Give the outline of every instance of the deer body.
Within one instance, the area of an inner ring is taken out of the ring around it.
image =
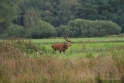
[[[65,52],[65,50],[67,50],[69,46],[73,46],[70,44],[70,40],[69,40],[65,38],[65,40],[68,42],[62,43],[57,43],[52,45],[52,50],[53,48],[56,52],[58,50],[61,54],[61,51]]]
[[[67,50],[70,45],[71,47],[71,44],[67,42],[66,43],[62,43],[58,44],[60,43],[56,44],[53,44],[52,47],[55,51],[58,50],[61,54],[61,51],[65,52],[65,50]]]

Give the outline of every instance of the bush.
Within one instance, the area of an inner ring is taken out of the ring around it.
[[[77,19],[70,21],[67,26],[61,27],[60,27],[58,31],[59,31],[59,36],[61,32],[61,36],[63,33],[69,33],[71,37],[100,37],[108,35],[116,35],[120,33],[121,29],[117,24],[111,21],[101,20],[94,20],[96,21],[88,20],[80,19]]]
[[[101,36],[112,35],[116,35],[120,33],[121,29],[117,24],[111,21],[98,20],[92,21],[91,21],[89,25],[90,25],[90,29],[92,25],[98,32],[96,35]],[[92,31],[92,30],[91,29],[91,31]]]
[[[62,25],[57,28],[56,29],[56,30],[58,34],[58,36],[64,36],[64,35],[69,33],[70,30],[69,29],[67,26]]]
[[[18,57],[16,58],[22,57],[20,56],[24,54],[24,53],[28,54],[32,54],[37,52],[42,51],[38,46],[29,40],[17,39],[8,39],[10,40],[0,41],[0,54],[1,52],[0,56],[2,56],[6,54],[7,56],[12,57]]]
[[[11,24],[7,29],[6,33],[8,36],[9,37],[15,36],[18,37],[24,37],[25,35],[25,31],[23,26],[20,26],[15,24]]]
[[[45,38],[52,37],[57,35],[55,28],[50,24],[46,22],[42,21],[39,22],[34,26],[28,29],[27,32],[32,38]]]

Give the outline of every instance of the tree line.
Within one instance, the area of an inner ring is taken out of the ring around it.
[[[122,0],[17,0],[0,0],[0,38],[2,38],[14,36],[21,37],[42,38],[58,36],[61,36],[65,34],[69,33],[71,37],[92,37],[110,35],[122,33],[124,32],[124,1]]]

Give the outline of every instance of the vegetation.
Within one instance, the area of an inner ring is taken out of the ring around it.
[[[69,21],[68,25],[66,26],[60,26],[60,28],[58,30],[59,33],[62,33],[60,34],[61,36],[67,33],[69,33],[69,36],[74,37],[96,37],[108,35],[119,34],[121,30],[121,29],[117,24],[110,21],[97,20],[93,21],[90,20],[76,19],[73,21]],[[64,32],[61,32],[62,31]]]
[[[13,21],[16,16],[17,18],[17,13],[18,15],[17,10],[17,9],[13,2],[12,2],[9,0],[0,0],[1,4],[0,2],[0,19],[1,17],[0,22],[0,36],[2,32],[3,33],[6,28],[8,28],[12,21],[12,19]]]
[[[36,25],[27,29],[27,35],[33,38],[42,38],[47,37],[45,38],[56,36],[57,34],[54,27],[50,24],[46,22],[42,21],[39,21]]]
[[[0,0],[0,38],[4,38],[0,40],[0,83],[124,83],[124,55],[123,57],[124,51],[124,20],[124,0]],[[65,53],[55,52],[51,47],[52,44],[57,43],[63,43],[66,41],[62,38],[64,34],[68,34],[71,38],[71,42],[72,46],[67,49]]]
[[[82,55],[81,52],[76,52],[77,51],[78,47],[74,50],[72,50],[77,53],[73,56],[68,54],[69,50],[64,54],[52,53],[47,49],[52,47],[45,47],[46,51],[43,48],[45,41],[43,44],[42,41],[39,45],[40,40],[32,40],[34,41],[19,39],[13,39],[5,40],[0,42],[0,81],[3,83],[35,83],[33,82],[42,83],[71,83],[85,83],[102,83],[111,83],[109,82],[116,83],[123,83],[124,59],[123,54],[124,46],[123,42],[118,42],[123,40],[122,38],[118,39],[117,37],[112,37],[114,38],[108,38],[111,40],[107,42],[106,43],[105,38],[98,38],[99,43],[93,42],[95,40],[91,38],[92,41],[88,41],[91,39],[83,39],[86,40],[82,44]],[[71,47],[80,46],[79,43],[78,39],[73,39],[76,41],[72,43],[75,45]],[[88,53],[87,54],[86,58],[84,53]],[[98,53],[94,55],[94,51]],[[94,48],[95,46],[97,46],[95,50]],[[49,42],[51,41],[45,40]],[[97,49],[99,47],[100,50]],[[55,39],[54,42],[56,42]],[[67,56],[72,56],[70,57]]]
[[[19,1],[13,0],[0,0],[0,19],[1,17],[0,24],[0,38],[4,38],[16,35],[21,37],[34,38],[46,38],[50,37],[61,36],[64,34],[71,33],[70,36],[73,37],[98,37],[114,34],[119,34],[124,32],[124,23],[123,25],[124,19],[124,11],[123,9],[124,5],[124,1],[122,0],[103,0],[105,1],[97,0],[68,0],[70,1],[64,0],[51,0],[53,1],[47,0],[17,0]],[[13,26],[10,24],[17,25],[19,26],[14,26],[15,29],[12,35],[7,35],[11,33],[7,32],[8,28]],[[16,29],[20,30],[19,29],[21,25],[24,29],[25,34],[17,34]],[[39,31],[33,32],[34,28],[41,26],[40,27],[40,29],[36,28],[41,31]],[[49,27],[45,30],[44,27]],[[44,25],[40,26],[40,24]],[[43,35],[44,33],[45,31],[45,35]]]

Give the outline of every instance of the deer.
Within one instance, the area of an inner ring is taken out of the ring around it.
[[[68,35],[64,36],[64,40],[65,38],[66,42],[62,43],[51,44],[53,45],[51,46],[53,50],[58,51],[61,53],[63,50],[64,54],[65,52],[68,48],[68,47],[73,46],[71,44],[71,40],[67,39],[69,38]]]

